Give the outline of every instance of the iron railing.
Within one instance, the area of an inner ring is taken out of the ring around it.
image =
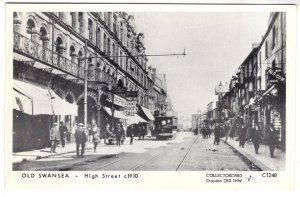
[[[14,50],[29,57],[55,68],[57,68],[81,79],[84,79],[84,67],[80,63],[76,63],[52,50],[38,43],[31,39],[26,37],[19,33],[14,32],[14,37],[13,46]],[[115,81],[115,78],[107,73],[100,69],[95,69],[88,75],[89,81],[95,81],[108,82]]]

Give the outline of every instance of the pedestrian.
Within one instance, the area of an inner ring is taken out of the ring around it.
[[[120,147],[121,143],[121,139],[122,135],[121,127],[119,123],[117,123],[116,126],[115,134],[116,136],[116,140],[117,144],[116,145]]]
[[[138,128],[138,132],[139,140],[141,140],[143,129],[142,131],[142,127],[141,123],[138,123],[138,127],[136,128]]]
[[[215,124],[214,133],[214,138],[215,136],[214,140],[214,144],[219,145],[220,139],[220,128],[219,123],[217,123]]]
[[[91,134],[93,137],[95,132],[96,134],[98,127],[95,120],[93,119],[91,124],[90,127],[89,134],[89,139]]]
[[[126,132],[128,137],[130,137],[130,145],[134,144],[133,143],[134,133],[134,125],[131,125],[127,127],[127,132]]]
[[[122,123],[120,123],[121,133],[121,142],[122,146],[125,140],[125,129]]]
[[[56,153],[56,147],[60,140],[60,135],[58,125],[58,123],[53,123],[53,126],[50,131],[50,136],[51,148],[50,153]]]
[[[66,139],[66,135],[68,131],[67,127],[66,127],[62,121],[61,120],[59,130],[60,134],[60,138],[62,147],[63,148],[65,147]]]
[[[144,140],[144,136],[145,136],[147,132],[146,127],[145,125],[141,125],[141,134],[142,140]]]
[[[194,130],[194,134],[197,135],[198,135],[198,130],[197,126]]]
[[[81,123],[79,123],[77,128],[75,132],[76,151],[78,159],[79,157],[83,158],[85,147],[85,145],[87,138],[84,127],[85,126]],[[81,145],[81,153],[79,156],[79,149]]]
[[[96,130],[93,134],[93,139],[92,140],[94,144],[94,152],[96,152],[96,149],[99,142],[100,142],[100,138],[98,130],[97,132]]]
[[[273,159],[274,156],[274,153],[275,147],[278,142],[278,136],[280,132],[281,128],[281,121],[279,112],[276,110],[274,106],[271,106],[270,116],[269,133],[269,137],[268,142],[270,151],[270,155]]]
[[[241,123],[241,125],[239,133],[240,134],[239,137],[239,146],[243,148],[244,148],[245,142],[246,142],[246,138],[247,130],[244,123]]]
[[[258,126],[258,125],[254,119],[253,119],[250,126],[250,134],[252,141],[254,145],[255,153],[258,154],[258,152],[260,144],[260,132]]]

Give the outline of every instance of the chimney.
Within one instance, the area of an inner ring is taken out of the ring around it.
[[[253,49],[258,47],[260,43],[256,42],[255,42],[253,43],[252,44],[252,49]]]

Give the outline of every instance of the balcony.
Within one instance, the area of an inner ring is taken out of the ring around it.
[[[55,68],[73,76],[77,78],[85,79],[84,78],[84,68],[78,65],[80,64],[76,63],[75,63],[65,57],[61,56],[57,53],[28,38],[16,32],[14,32],[13,48],[15,52],[16,52],[23,55],[47,65],[53,68]]]
[[[91,82],[101,82],[110,83],[108,82],[115,84],[116,84],[116,78],[115,78],[109,74],[99,68],[89,67],[88,76],[88,81]]]

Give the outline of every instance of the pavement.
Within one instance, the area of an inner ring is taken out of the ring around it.
[[[50,147],[48,148],[34,150],[19,152],[13,153],[13,164],[16,164],[21,163],[25,161],[32,161],[45,158],[67,154],[76,152],[76,144],[74,143],[67,143],[64,148],[60,146],[57,146],[56,149],[56,153],[50,153]],[[91,142],[87,142],[86,145],[86,150],[94,149],[93,148],[93,143]],[[102,140],[100,144],[98,144],[98,147],[104,145],[104,141]]]
[[[276,148],[274,152],[274,156],[272,159],[270,156],[269,146],[265,144],[260,144],[259,151],[258,149],[258,154],[255,154],[254,146],[252,142],[246,142],[246,143],[244,147],[245,148],[239,147],[239,142],[235,140],[231,139],[228,138],[227,143],[229,145],[245,157],[255,165],[261,169],[265,171],[278,171],[285,170],[285,166],[286,156],[285,152],[281,150]],[[225,143],[225,137],[223,140]]]

